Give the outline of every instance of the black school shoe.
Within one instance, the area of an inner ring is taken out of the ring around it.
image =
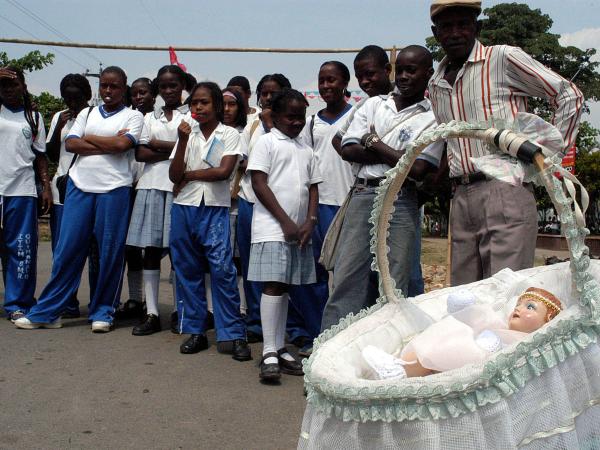
[[[180,353],[185,354],[194,354],[204,350],[208,349],[208,341],[206,336],[202,334],[192,334],[188,339],[181,344],[180,349]]]
[[[281,373],[280,368],[278,363],[265,363],[266,359],[271,357],[278,358],[278,354],[274,352],[271,352],[264,355],[261,360],[259,368],[260,368],[259,377],[261,381],[268,382],[274,382],[278,381],[281,377]]]
[[[232,359],[239,361],[248,361],[252,359],[251,350],[246,340],[241,339],[237,339],[233,341],[232,354]]]
[[[135,300],[129,299],[122,306],[122,307],[115,311],[114,316],[115,320],[127,320],[132,319],[139,318],[143,317],[144,311],[144,304],[141,302]]]
[[[281,357],[282,354],[287,353],[289,354],[288,350],[285,347],[278,350],[277,354],[279,365],[281,372],[287,374],[291,375],[300,376],[304,375],[301,363],[295,360],[291,361]]]
[[[144,336],[153,334],[161,331],[161,326],[159,317],[153,314],[148,314],[144,322],[138,325],[132,329],[132,335],[137,336]]]

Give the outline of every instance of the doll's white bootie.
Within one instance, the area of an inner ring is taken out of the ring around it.
[[[403,366],[404,361],[395,357],[388,353],[372,345],[367,345],[362,351],[362,355],[366,362],[376,375],[377,379],[381,380],[392,379],[401,379],[406,378],[406,372]]]

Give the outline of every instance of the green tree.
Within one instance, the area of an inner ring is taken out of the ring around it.
[[[46,129],[47,131],[49,129],[52,117],[56,112],[66,108],[66,106],[62,98],[58,98],[47,92],[42,92],[39,96],[32,95],[32,99],[43,118]]]
[[[45,67],[53,63],[55,55],[51,53],[44,55],[36,49],[35,51],[30,52],[19,58],[10,58],[6,52],[0,52],[0,67],[10,65],[15,66],[26,72],[41,70]]]

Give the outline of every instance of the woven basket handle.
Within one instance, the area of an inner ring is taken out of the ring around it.
[[[505,153],[533,163],[559,215],[571,256],[571,270],[574,284],[580,296],[580,303],[587,308],[592,319],[600,320],[600,287],[588,271],[589,263],[589,249],[585,246],[584,239],[589,232],[585,226],[582,212],[574,198],[573,182],[578,183],[575,177],[571,175],[561,181],[552,172],[562,170],[556,163],[547,163],[542,153],[542,148],[511,131],[486,128],[462,122],[453,122],[442,124],[430,131],[425,133],[407,147],[406,151],[395,167],[386,173],[386,179],[378,189],[372,215],[374,237],[371,248],[375,256],[375,268],[379,271],[380,292],[389,301],[400,301],[403,297],[401,292],[396,289],[395,282],[390,273],[387,241],[389,224],[394,208],[394,203],[411,168],[418,155],[429,145],[441,139],[458,138],[479,139],[496,146]],[[588,195],[582,187],[582,198]],[[571,197],[566,196],[565,192],[569,193]]]

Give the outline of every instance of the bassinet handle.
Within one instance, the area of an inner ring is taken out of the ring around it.
[[[373,268],[379,272],[380,293],[389,301],[398,302],[404,297],[396,288],[395,281],[390,274],[387,243],[389,224],[394,208],[394,203],[411,168],[418,155],[428,146],[437,141],[450,138],[465,138],[482,140],[515,157],[533,163],[558,213],[568,245],[571,257],[570,266],[575,287],[580,297],[580,302],[588,311],[592,319],[596,320],[600,319],[600,286],[587,270],[590,264],[589,249],[585,245],[584,240],[589,231],[585,226],[584,217],[575,198],[573,183],[580,184],[573,175],[568,174],[560,181],[553,172],[565,172],[557,161],[544,158],[541,147],[529,141],[510,130],[500,130],[462,122],[453,121],[446,124],[441,124],[432,130],[424,133],[408,145],[405,154],[401,157],[396,166],[386,173],[386,178],[378,188],[371,215],[372,231],[371,250],[374,256]],[[582,196],[587,194],[582,187]]]

